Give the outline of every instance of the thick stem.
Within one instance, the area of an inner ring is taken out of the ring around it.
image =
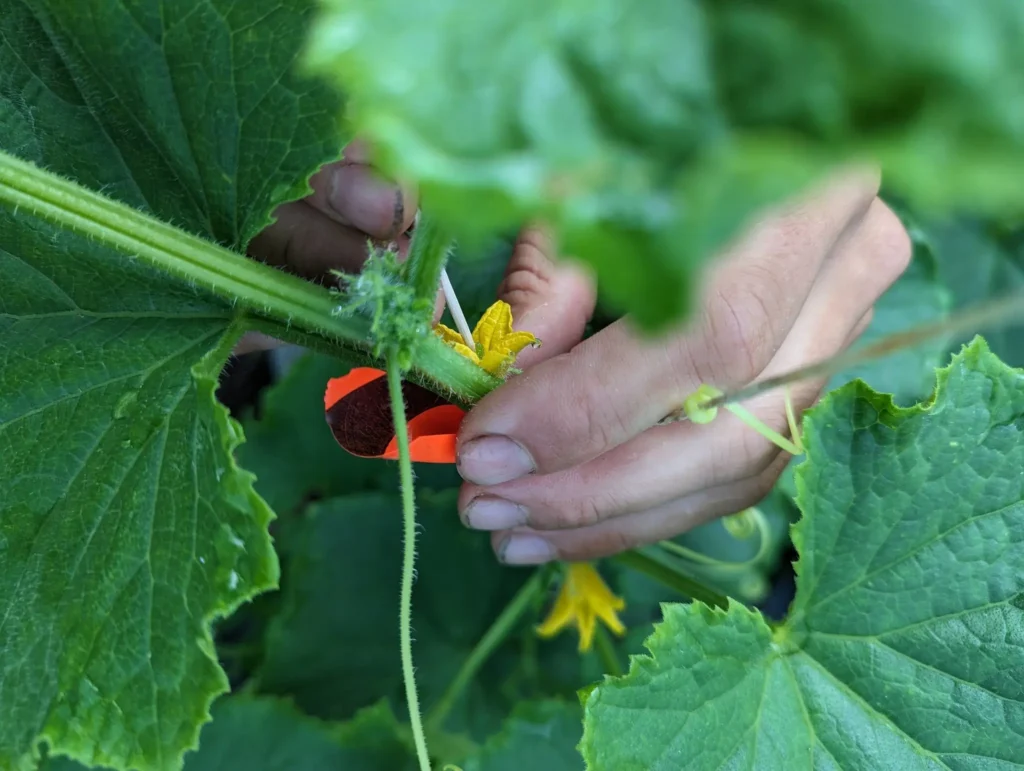
[[[649,547],[620,554],[612,558],[617,562],[640,572],[686,596],[709,605],[724,608],[728,606],[728,598],[682,572],[669,557]]]
[[[444,693],[428,715],[427,724],[431,730],[440,730],[444,722],[455,703],[486,661],[508,636],[541,591],[543,587],[543,570],[536,570],[529,580],[524,584],[477,643]]]
[[[390,351],[387,358],[387,375],[395,430],[399,453],[399,462],[403,515],[404,542],[400,597],[400,646],[402,669],[411,729],[421,771],[431,771],[430,760],[421,716],[412,655],[412,594],[415,570],[416,528],[414,487],[404,400],[402,392],[402,377],[395,351]]]
[[[440,287],[441,277],[453,240],[428,213],[421,213],[410,244],[409,255],[404,267],[404,271],[406,284],[412,287],[418,302],[422,305],[424,312],[432,318],[436,297]]]
[[[342,298],[326,289],[180,230],[157,219],[0,151],[0,205],[13,211],[23,210],[64,230],[75,231],[129,259],[143,262],[223,299],[227,307],[240,306],[259,317],[275,322],[280,328],[322,338],[337,350],[368,353],[369,319],[340,317],[334,313]],[[431,339],[418,346],[413,365],[418,381],[464,404],[473,404],[501,382],[437,340]]]

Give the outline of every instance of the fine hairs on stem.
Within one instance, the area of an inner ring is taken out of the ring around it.
[[[415,570],[416,540],[415,500],[406,416],[402,387],[402,377],[396,350],[391,350],[387,356],[387,375],[392,412],[399,454],[399,464],[403,513],[403,562],[400,598],[400,642],[402,669],[411,728],[420,771],[431,771],[430,759],[421,715],[412,654],[412,594]]]

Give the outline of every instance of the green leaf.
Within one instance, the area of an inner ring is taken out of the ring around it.
[[[325,724],[303,715],[288,703],[268,698],[236,698],[226,699],[214,709],[213,720],[203,731],[199,750],[186,758],[185,771],[226,771],[230,769],[243,769],[247,771],[285,771],[335,769],[347,771],[401,771],[412,768],[409,755],[399,738],[400,727],[391,712],[383,705],[364,711],[347,724],[335,725]]]
[[[327,724],[303,715],[285,701],[266,697],[229,697],[218,702],[213,709],[213,721],[202,730],[199,749],[186,756],[184,771],[321,771],[325,769],[343,769],[347,771],[402,771],[412,768],[411,759],[399,738],[401,728],[390,711],[383,704],[365,710],[346,724]],[[42,767],[42,771],[81,771],[84,767],[65,758],[53,758]]]
[[[266,530],[272,515],[231,458],[242,432],[214,398],[218,368],[237,336],[224,312],[183,290],[153,293],[151,273],[129,263],[93,272],[92,245],[83,239],[63,238],[59,250],[47,229],[23,230],[11,240],[11,219],[0,218],[0,243],[15,244],[15,251],[0,251],[5,293],[0,302],[0,349],[3,353],[0,399],[0,546],[0,583],[6,587],[0,609],[0,767],[21,767],[29,761],[38,736],[69,755],[118,767],[178,768],[181,753],[193,744],[211,699],[228,685],[213,656],[208,621],[276,583],[277,565]]]
[[[382,164],[419,180],[434,212],[469,237],[539,217],[558,228],[565,251],[595,265],[605,297],[651,326],[685,312],[698,265],[767,202],[802,187],[833,163],[868,156],[882,159],[889,182],[926,205],[965,204],[972,207],[1019,211],[1024,203],[1024,154],[1017,97],[1023,85],[1019,37],[1024,30],[1024,9],[1008,0],[981,0],[936,12],[929,0],[873,0],[857,3],[714,3],[695,0],[598,0],[581,13],[572,3],[450,0],[419,5],[406,0],[322,0],[324,11],[307,59],[313,69],[337,80],[351,97],[351,119],[379,150]]]
[[[303,532],[292,539],[288,565],[283,577],[284,608],[267,635],[265,664],[259,674],[259,687],[266,692],[292,695],[306,712],[329,719],[344,719],[385,695],[402,705],[402,692],[397,617],[401,553],[401,512],[399,496],[391,493],[370,493],[340,497],[311,507]],[[424,711],[439,697],[475,644],[525,578],[524,572],[498,566],[486,535],[468,530],[459,521],[455,505],[456,490],[419,494],[418,521],[422,529],[413,602],[414,658]],[[500,717],[493,706],[498,695],[476,682],[453,717],[479,735],[495,728]]]
[[[579,705],[557,702],[521,703],[506,723],[501,733],[489,740],[479,753],[466,763],[463,771],[520,771],[524,768],[542,769],[546,771],[584,771],[583,761],[576,748],[582,731]]]
[[[37,208],[0,209],[0,457],[0,582],[4,587],[0,610],[0,768],[30,768],[40,739],[58,753],[117,768],[179,769],[183,752],[194,744],[212,699],[228,685],[213,653],[208,623],[277,581],[277,565],[266,529],[272,515],[231,455],[243,434],[213,397],[218,373],[241,329],[230,307],[160,273],[70,219],[59,229]],[[267,221],[275,204],[302,193],[308,173],[337,153],[336,115],[341,103],[323,87],[300,81],[289,72],[308,22],[309,2],[265,0],[239,4],[184,0],[170,14],[158,0],[124,3],[95,0],[15,0],[0,16],[0,148],[112,198],[237,250]]]
[[[788,620],[773,632],[757,613],[735,605],[722,612],[698,604],[666,606],[665,620],[647,643],[652,655],[635,659],[628,676],[599,685],[587,700],[583,753],[591,769],[617,771],[735,767],[766,769],[852,768],[951,769],[1016,768],[1024,754],[1024,603],[1024,526],[1019,515],[1024,508],[1024,372],[1005,367],[979,339],[942,370],[934,403],[903,409],[857,382],[832,394],[807,415],[805,438],[808,456],[796,475],[803,517],[793,536],[800,552],[797,595]]]
[[[2,146],[26,160],[74,178],[79,183],[226,245],[241,247],[269,222],[270,210],[281,201],[301,197],[308,189],[307,178],[319,165],[341,151],[336,118],[342,102],[322,84],[297,77],[291,70],[308,25],[313,0],[257,0],[240,4],[219,0],[181,0],[170,15],[158,0],[141,0],[131,3],[102,0],[14,0],[0,19],[0,125],[4,126]]]

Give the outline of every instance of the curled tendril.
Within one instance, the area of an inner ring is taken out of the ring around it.
[[[723,526],[729,534],[738,540],[745,540],[750,538],[758,532],[759,528],[759,512],[753,508],[748,508],[741,512],[727,516],[722,519]]]
[[[722,395],[722,391],[707,384],[702,384],[695,392],[685,399],[683,406],[683,412],[690,421],[697,424],[706,424],[711,422],[718,416],[718,407],[704,407],[706,403]]]
[[[787,420],[792,439],[788,439],[770,427],[741,405],[734,403],[728,403],[723,406],[755,431],[789,454],[796,456],[804,454],[804,449],[793,407],[790,393],[788,387],[785,392],[785,404]],[[681,408],[660,422],[671,423],[684,417],[697,424],[708,424],[718,416],[718,406],[706,406],[724,392],[707,384],[702,384],[698,389],[685,399]]]
[[[770,530],[767,520],[757,507],[750,507],[742,512],[723,519],[723,527],[735,538],[742,540],[752,537],[755,533],[759,535],[758,550],[754,556],[741,562],[721,560],[683,546],[673,541],[661,541],[659,545],[665,550],[676,556],[706,567],[714,571],[730,572],[743,570],[760,562],[770,547]]]

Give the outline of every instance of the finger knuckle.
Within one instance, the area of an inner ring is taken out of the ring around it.
[[[899,217],[881,199],[876,199],[872,212],[873,225],[879,245],[875,259],[878,267],[885,276],[892,279],[902,274],[910,264],[913,252],[913,243],[910,235]]]
[[[605,509],[603,502],[598,496],[586,495],[579,498],[563,509],[560,523],[560,527],[567,529],[577,529],[596,525],[604,519]]]

